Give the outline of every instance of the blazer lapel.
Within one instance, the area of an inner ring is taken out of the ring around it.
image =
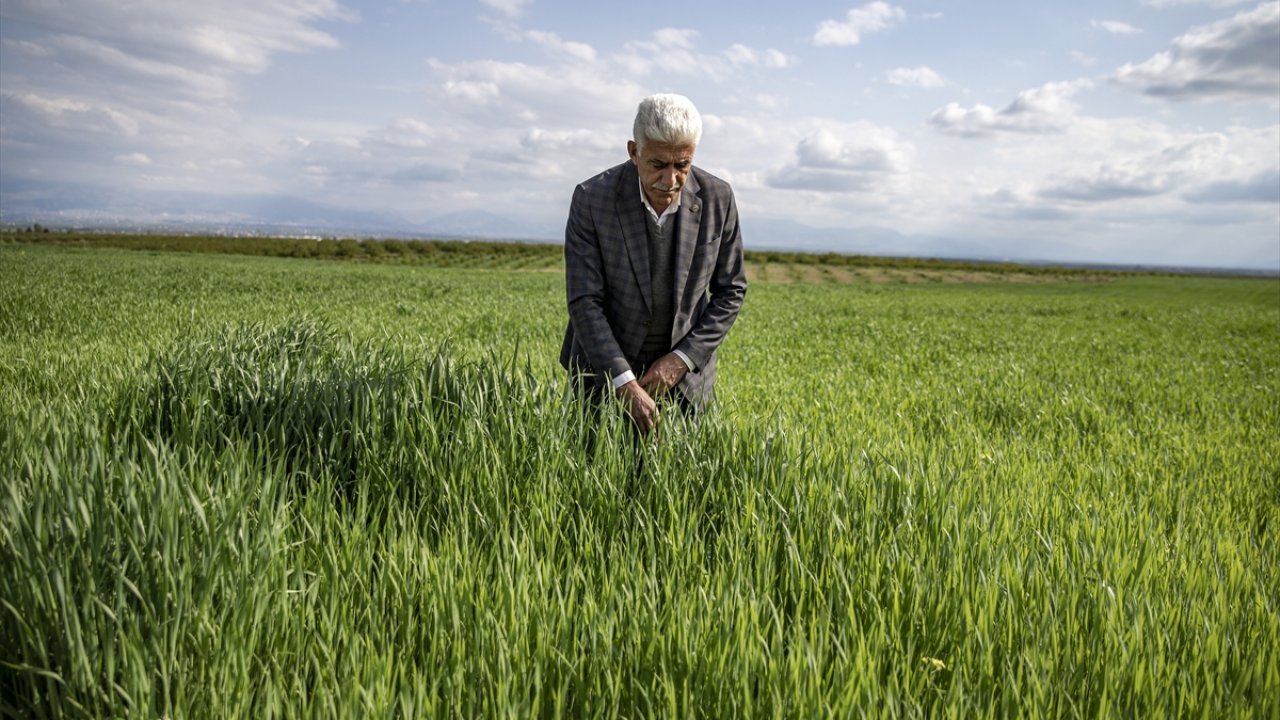
[[[682,309],[679,304],[684,295],[691,268],[693,253],[697,243],[702,215],[702,200],[699,195],[700,187],[691,170],[681,194],[680,210],[676,215],[678,239],[676,245],[673,307],[678,314]]]
[[[619,175],[616,206],[620,228],[634,275],[641,295],[647,310],[652,308],[650,271],[646,222],[644,215],[645,209],[640,201],[638,174],[633,164],[629,160]]]

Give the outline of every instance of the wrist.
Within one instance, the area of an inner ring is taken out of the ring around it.
[[[612,378],[612,388],[616,391],[624,385],[635,380],[637,376],[630,370],[628,369],[620,374]]]

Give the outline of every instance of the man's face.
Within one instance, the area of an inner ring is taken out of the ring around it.
[[[641,152],[634,141],[628,141],[628,152],[639,173],[641,183],[648,200],[655,210],[661,212],[672,203],[684,185],[691,168],[695,149],[694,145],[671,145],[664,143],[648,141]]]

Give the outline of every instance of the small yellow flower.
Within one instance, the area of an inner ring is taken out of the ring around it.
[[[940,671],[945,669],[945,663],[939,659],[926,656],[922,656],[921,661],[924,664],[934,671]]]

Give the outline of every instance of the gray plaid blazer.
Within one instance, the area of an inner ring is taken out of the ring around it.
[[[630,160],[579,184],[574,191],[565,236],[566,286],[569,320],[559,360],[577,383],[589,388],[608,387],[613,378],[629,369],[638,374],[637,356],[646,336],[650,317],[650,282],[646,225],[636,169]],[[675,314],[670,346],[683,352],[696,366],[676,387],[699,410],[712,399],[716,368],[715,353],[739,313],[747,287],[736,204],[729,184],[693,166],[682,192],[676,222],[675,278],[673,285]]]

